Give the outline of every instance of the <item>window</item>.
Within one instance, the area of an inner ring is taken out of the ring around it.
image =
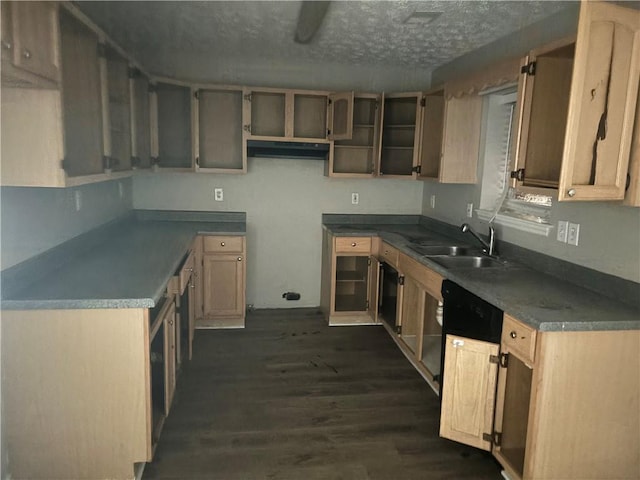
[[[484,142],[482,150],[483,159],[480,207],[477,212],[479,219],[522,230],[547,236],[552,228],[550,222],[551,196],[541,195],[522,192],[511,186],[510,175],[515,168],[515,148],[517,144],[517,126],[518,122],[517,107],[517,85],[512,85],[484,93],[485,97],[483,125]]]

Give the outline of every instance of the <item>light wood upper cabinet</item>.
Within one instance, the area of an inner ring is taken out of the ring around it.
[[[445,106],[445,102],[444,89],[440,88],[426,93],[424,96],[425,102],[423,116],[422,136],[420,154],[420,167],[419,178],[424,179],[432,179],[436,180],[440,179],[442,152],[442,144],[444,128]]]
[[[445,104],[444,129],[442,144],[442,158],[439,171],[438,180],[443,183],[475,183],[477,179],[477,163],[479,154],[482,113],[482,97],[475,95],[466,95],[460,98],[452,97],[447,99]]]
[[[347,140],[352,138],[353,134],[354,104],[354,92],[347,93],[336,93],[328,95],[328,125],[327,138],[330,140]]]
[[[409,93],[385,94],[384,99],[382,127],[383,126],[381,155],[378,167],[378,175],[403,178],[415,178],[417,173],[421,135],[422,117],[422,92],[411,92]]]
[[[131,118],[131,145],[132,167],[144,169],[151,167],[151,141],[150,122],[151,118],[149,86],[150,86],[149,78],[137,69],[133,69],[130,76]]]
[[[55,88],[59,85],[60,74],[58,11],[58,2],[31,2],[17,1],[15,2],[2,2],[2,77],[3,83],[19,86],[29,85],[44,88]]]
[[[193,170],[193,161],[192,146],[193,142],[192,115],[192,88],[184,84],[163,79],[152,86],[152,113],[158,116],[151,122],[152,132],[152,157],[155,164],[160,168],[187,171]],[[158,151],[154,153],[154,144]]]
[[[640,108],[637,104],[634,127],[634,131],[631,149],[629,168],[629,187],[625,195],[624,205],[640,207]],[[636,102],[640,102],[640,94]]]
[[[132,139],[131,130],[132,126],[131,109],[131,95],[130,76],[128,60],[111,48],[104,48],[104,59],[106,70],[107,99],[105,111],[108,111],[108,121],[103,123],[108,126],[108,148],[105,144],[104,154],[106,164],[104,168],[114,170],[130,170],[132,166]]]
[[[570,99],[559,189],[559,200],[606,200],[623,199],[629,158],[640,70],[640,11],[597,2],[583,2],[581,6]]]
[[[445,359],[443,368],[444,382],[441,394],[442,400],[440,430],[440,436],[461,442],[487,451],[491,450],[491,444],[483,435],[492,433],[497,375],[497,357],[499,350],[499,345],[487,342],[447,334],[445,346]]]
[[[62,92],[65,148],[64,169],[69,177],[100,174],[104,171],[103,160],[104,146],[103,125],[103,104],[102,81],[99,53],[100,45],[98,35],[65,9],[60,12],[62,67]]]
[[[558,189],[558,200],[623,200],[631,145],[640,67],[640,12],[607,3],[582,1],[576,39],[561,40],[532,51],[524,68],[524,96],[516,172],[517,184],[523,187],[548,188]]]
[[[247,173],[247,152],[244,146],[242,125],[243,93],[242,89],[225,89],[203,88],[196,91],[195,114],[196,141],[195,145],[196,171],[204,171],[230,173]]]
[[[382,94],[355,94],[353,99],[352,132],[348,140],[334,140],[333,150],[330,154],[328,166],[328,176],[335,177],[355,177],[370,178],[374,176],[377,169],[378,161],[380,157],[381,137]]]

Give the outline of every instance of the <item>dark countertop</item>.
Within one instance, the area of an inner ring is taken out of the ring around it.
[[[184,258],[197,234],[221,234],[246,235],[245,215],[228,216],[186,216],[179,220],[174,211],[165,221],[161,215],[138,214],[111,225],[102,231],[71,242],[74,248],[64,247],[43,258],[37,258],[28,265],[30,272],[38,272],[38,279],[10,289],[10,283],[18,284],[21,277],[31,276],[26,272],[3,272],[2,284],[3,288],[2,310],[45,309],[146,308],[154,307],[165,291],[166,285]],[[94,238],[101,232],[101,239]]]
[[[418,224],[411,225],[375,223],[326,223],[322,226],[335,236],[378,236],[407,255],[449,279],[507,313],[540,331],[640,330],[640,310],[634,307],[568,282],[554,276],[534,270],[507,257],[500,266],[487,268],[445,268],[411,249],[412,242],[436,245],[460,245],[464,243],[474,248],[479,247],[471,236],[465,242],[430,230]]]

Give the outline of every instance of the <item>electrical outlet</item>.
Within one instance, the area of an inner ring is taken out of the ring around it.
[[[467,217],[472,218],[473,216],[473,203],[467,203],[466,209],[466,213]]]
[[[579,235],[580,225],[578,224],[569,223],[568,226],[568,244],[576,246],[578,246],[579,242]]]
[[[434,193],[430,198],[430,205],[432,209],[434,209],[436,204],[436,196]]]
[[[79,212],[82,207],[82,195],[80,190],[75,190],[74,193],[74,198],[75,210]]]
[[[351,203],[354,205],[358,205],[359,203],[359,194],[354,192],[354,193],[351,194]]]
[[[565,243],[567,243],[568,237],[568,228],[569,222],[567,221],[558,221],[557,234],[557,241]]]
[[[214,200],[217,201],[223,201],[223,189],[221,188],[215,188],[214,191]]]

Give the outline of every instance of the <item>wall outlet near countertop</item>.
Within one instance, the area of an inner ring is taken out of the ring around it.
[[[214,191],[214,200],[217,201],[223,201],[223,189],[221,188],[215,188]]]
[[[467,203],[466,210],[466,214],[468,218],[472,218],[473,216],[473,203]]]
[[[567,243],[570,245],[578,246],[579,242],[579,238],[580,224],[569,223],[568,228]]]
[[[359,194],[355,192],[354,191],[351,195],[351,203],[354,205],[358,205],[359,203]]]
[[[432,194],[430,198],[430,205],[433,210],[435,208],[436,200],[436,195],[434,194]]]
[[[568,239],[568,228],[569,222],[567,221],[558,221],[557,234],[557,241],[561,242],[566,243]]]

